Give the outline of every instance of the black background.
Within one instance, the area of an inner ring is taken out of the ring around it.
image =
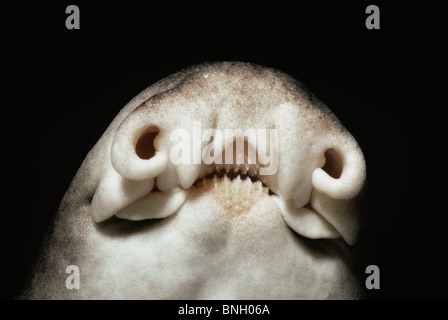
[[[381,273],[381,289],[367,292],[367,299],[444,299],[448,298],[445,226],[447,221],[445,203],[445,165],[444,121],[447,104],[446,89],[446,33],[442,8],[435,4],[416,5],[358,1],[351,3],[299,2],[292,7],[262,3],[248,7],[223,2],[206,7],[165,5],[159,6],[125,3],[106,3],[94,5],[82,2],[73,2],[80,7],[81,30],[65,29],[65,9],[70,3],[62,1],[57,4],[20,4],[1,7],[2,78],[1,95],[4,174],[3,213],[2,298],[11,300],[19,289],[42,236],[72,178],[86,155],[122,107],[143,89],[159,79],[190,65],[207,61],[237,60],[255,63],[279,69],[297,78],[328,106],[361,144],[367,162],[368,180],[363,206],[364,226],[360,241],[355,247],[361,268],[373,263],[379,266]],[[381,11],[381,30],[367,30],[365,8],[370,4],[377,4]]]

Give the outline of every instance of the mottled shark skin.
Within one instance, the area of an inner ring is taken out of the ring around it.
[[[243,62],[223,62],[193,66],[172,75],[154,84],[139,94],[122,109],[86,157],[62,200],[50,232],[42,247],[42,252],[34,267],[29,285],[19,298],[26,299],[355,299],[360,297],[360,286],[351,268],[351,247],[356,241],[358,230],[358,214],[353,203],[363,186],[366,174],[364,157],[356,141],[327,107],[303,87],[298,81],[279,71]],[[236,140],[223,139],[219,146],[216,138],[198,142],[201,150],[214,148],[215,162],[173,163],[173,150],[181,140],[173,140],[172,132],[180,128],[194,137],[198,122],[203,133],[209,128],[224,133],[226,129],[257,129],[276,130],[277,138],[262,144],[253,137],[245,137],[243,156],[238,159]],[[79,267],[79,289],[68,289],[66,267],[73,264]],[[248,163],[250,152],[255,155],[271,153],[269,165],[257,158],[255,162]],[[222,159],[232,148],[235,152],[232,164],[219,164],[218,156]],[[275,172],[261,171],[276,162]]]

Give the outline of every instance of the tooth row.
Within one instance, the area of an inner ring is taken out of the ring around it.
[[[296,161],[292,158],[287,160],[292,163],[288,165],[279,166],[278,171],[272,175],[260,175],[260,166],[258,163],[254,164],[242,163],[244,164],[217,164],[213,163],[209,165],[199,164],[182,164],[175,165],[169,161],[165,171],[156,177],[157,186],[161,191],[168,192],[177,186],[186,189],[190,188],[196,181],[215,171],[218,172],[224,170],[228,175],[231,171],[257,178],[275,194],[282,197],[285,200],[293,199],[297,207],[301,207],[309,201],[312,187],[311,182],[311,177],[303,173],[313,171],[309,168],[297,166]]]
[[[245,175],[248,174],[255,176],[258,172],[258,168],[259,166],[255,164],[241,164],[237,165],[227,164],[217,164],[215,168],[218,172],[222,170],[225,170],[227,174],[231,171],[236,172],[234,173],[239,172]],[[213,166],[212,168],[211,172],[212,170],[213,172]]]
[[[261,181],[252,182],[250,178],[241,179],[241,177],[239,176],[232,180],[225,174],[221,179],[215,176],[211,179],[204,179],[202,182],[202,186],[207,189],[213,188],[218,189],[216,188],[221,188],[224,192],[229,192],[231,184],[232,192],[243,193],[247,193],[247,195],[257,192],[268,193],[268,188],[262,185]]]
[[[262,186],[261,182],[253,183],[249,178],[243,179],[239,176],[232,180],[225,175],[221,178],[214,176],[213,179],[207,179],[202,182],[212,190],[215,198],[220,204],[223,209],[229,214],[236,215],[248,212],[252,209],[253,205],[264,197],[268,195],[268,189]]]

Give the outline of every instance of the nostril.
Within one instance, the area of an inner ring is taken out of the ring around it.
[[[335,179],[339,179],[340,178],[342,174],[343,164],[343,160],[342,158],[335,149],[331,148],[325,151],[325,157],[326,161],[323,167],[322,168],[328,175]]]
[[[154,140],[158,134],[159,133],[159,129],[155,126],[150,126],[150,127],[146,129],[140,137],[139,137],[135,146],[135,151],[138,157],[145,160],[151,159],[155,154],[155,151]]]

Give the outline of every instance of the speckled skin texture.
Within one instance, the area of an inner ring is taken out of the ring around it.
[[[360,288],[351,269],[350,245],[356,241],[357,215],[351,203],[362,187],[365,176],[364,158],[356,142],[327,108],[293,79],[278,71],[249,64],[224,62],[191,67],[160,81],[142,92],[122,109],[84,161],[63,199],[50,232],[42,248],[42,253],[35,266],[30,284],[21,297],[32,299],[349,299],[359,298]],[[215,179],[215,184],[197,182],[207,174],[213,173],[217,167],[191,164],[177,166],[165,161],[173,144],[169,133],[177,127],[190,128],[193,121],[199,120],[204,128],[233,128],[278,128],[278,170],[273,176],[257,177],[264,185],[238,180]],[[135,143],[150,125],[160,129],[153,145],[160,162],[139,159],[135,153]],[[67,265],[78,265],[80,272],[80,289],[68,290],[65,285]],[[330,171],[325,153],[328,149],[335,150],[338,158]],[[331,177],[331,170],[341,171],[340,176]],[[182,201],[175,200],[171,194],[182,195]],[[244,191],[252,196],[248,199],[240,195]]]

